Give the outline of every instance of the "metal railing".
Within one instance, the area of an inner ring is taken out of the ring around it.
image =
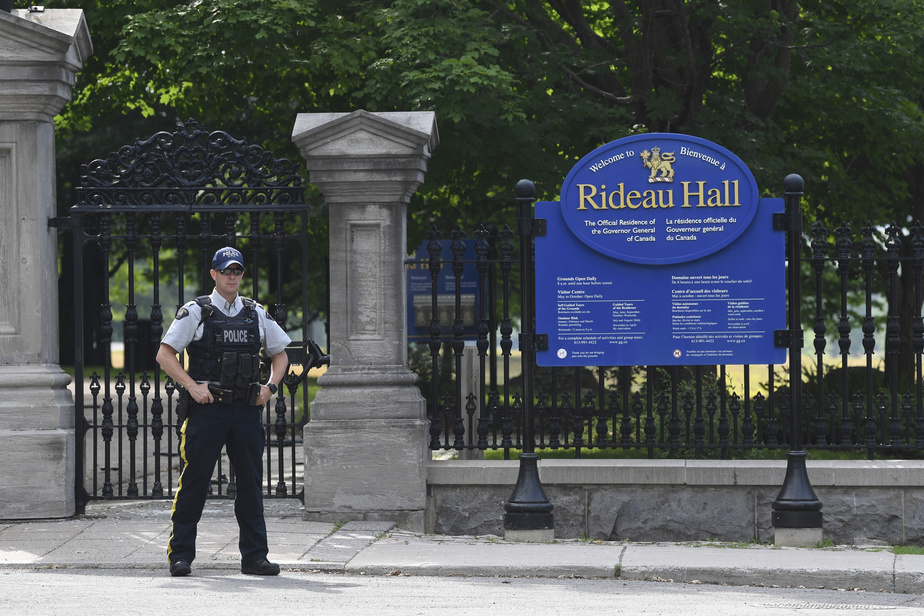
[[[844,450],[868,456],[916,457],[924,447],[924,320],[921,315],[924,229],[919,223],[906,230],[894,223],[878,226],[868,223],[857,233],[845,224],[832,231],[817,223],[799,241],[804,255],[801,270],[804,321],[812,324],[807,333],[806,370],[801,376],[804,447],[810,450]],[[782,457],[792,444],[788,365],[771,366],[660,366],[556,368],[533,367],[534,445],[540,449],[565,451],[578,458],[595,448],[615,457]],[[520,249],[510,228],[491,233],[483,227],[471,234],[478,248],[476,260],[465,260],[461,249],[444,263],[438,258],[446,241],[436,229],[427,236],[433,258],[417,267],[450,268],[459,277],[467,265],[475,264],[481,300],[477,312],[477,336],[465,336],[458,310],[451,328],[433,318],[430,342],[411,351],[431,417],[430,449],[466,452],[502,451],[505,458],[524,448],[526,431],[522,379],[514,336],[518,281],[523,274],[515,257]],[[463,354],[476,354],[477,381],[460,377]],[[449,243],[461,242],[470,235],[459,228],[451,232]]]

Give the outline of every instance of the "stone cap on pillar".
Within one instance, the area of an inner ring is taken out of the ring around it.
[[[427,162],[439,141],[435,112],[391,112],[375,113],[360,110],[350,113],[306,113],[298,114],[291,138],[306,159],[311,181],[323,192],[328,203],[358,203],[372,198],[380,202],[406,202],[423,181]]]
[[[76,82],[76,74],[93,51],[92,44],[83,9],[50,9],[36,11],[17,9],[9,13],[0,11],[0,121],[39,121],[50,122],[71,98],[73,87]]]

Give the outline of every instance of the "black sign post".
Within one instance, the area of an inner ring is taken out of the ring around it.
[[[802,231],[801,197],[803,193],[804,181],[799,175],[791,174],[783,180],[788,217],[788,248],[789,329],[785,334],[788,338],[790,367],[791,425],[791,448],[787,456],[787,468],[782,487],[776,499],[772,504],[772,524],[775,529],[821,529],[823,525],[822,505],[812,488],[807,475],[806,460],[807,455],[803,446],[803,420],[801,370],[801,356],[803,344],[803,335],[801,321],[800,254]],[[798,540],[794,543],[807,543]]]
[[[534,433],[532,371],[536,358],[536,346],[533,281],[532,275],[534,220],[532,208],[535,200],[535,185],[528,180],[520,180],[514,189],[519,207],[518,230],[520,238],[521,279],[521,306],[522,322],[519,340],[522,368],[524,429],[523,450],[519,457],[519,469],[518,478],[510,499],[505,505],[504,526],[506,538],[516,540],[521,538],[532,541],[552,541],[554,537],[553,507],[543,490],[538,474],[538,457],[534,450]]]

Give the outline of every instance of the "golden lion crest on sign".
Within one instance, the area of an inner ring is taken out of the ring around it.
[[[640,155],[643,160],[643,166],[652,169],[649,178],[649,183],[660,182],[673,182],[674,172],[672,165],[676,161],[675,152],[661,154],[661,149],[655,146],[648,150],[644,150]]]

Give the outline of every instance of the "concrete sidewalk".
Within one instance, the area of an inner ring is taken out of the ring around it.
[[[924,594],[924,556],[895,555],[886,547],[843,547],[824,549],[804,549],[715,543],[657,544],[563,541],[547,544],[512,543],[493,536],[453,537],[415,534],[398,530],[389,522],[352,522],[342,525],[302,521],[302,505],[297,501],[267,500],[266,512],[271,558],[286,571],[312,571],[363,575],[575,577],[838,589]],[[166,544],[170,530],[168,501],[92,503],[84,516],[63,520],[0,522],[0,568],[149,569],[167,575]],[[198,554],[192,570],[240,568],[236,525],[231,501],[209,501],[199,527]]]

